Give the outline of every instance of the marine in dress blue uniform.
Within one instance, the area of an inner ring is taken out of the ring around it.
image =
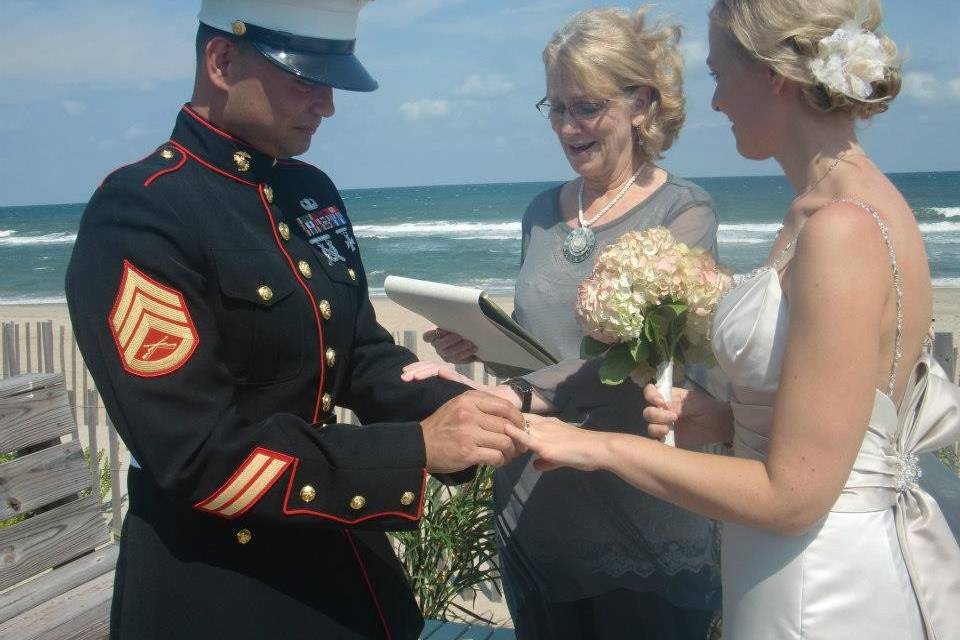
[[[188,103],[179,113],[171,138],[143,160],[112,173],[97,190],[85,211],[67,276],[67,297],[78,343],[116,427],[136,460],[129,473],[129,507],[120,542],[111,624],[113,638],[415,638],[422,625],[421,615],[383,530],[415,529],[422,512],[427,461],[420,420],[465,389],[447,380],[402,383],[401,368],[416,359],[377,324],[356,237],[337,189],[323,171],[298,160],[276,160],[202,117]],[[352,55],[352,41],[279,33],[275,22],[284,9],[278,2],[205,2],[200,21],[247,38],[271,61],[309,81],[369,91],[377,86]],[[358,1],[290,2],[292,25],[320,11],[334,22],[356,20]],[[336,423],[334,405],[352,408],[364,426]],[[352,27],[336,23],[337,35]]]

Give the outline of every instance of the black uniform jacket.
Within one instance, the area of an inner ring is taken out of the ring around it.
[[[274,161],[183,107],[170,141],[141,161],[116,171],[97,189],[84,214],[67,276],[67,297],[78,343],[113,421],[139,465],[129,475],[129,512],[123,528],[112,615],[113,638],[413,638],[423,626],[419,611],[383,530],[414,529],[421,515],[426,472],[420,420],[464,388],[441,379],[412,384],[400,382],[401,367],[416,359],[377,324],[352,226],[336,188],[322,171],[299,161]],[[365,425],[336,424],[333,405],[351,407]]]

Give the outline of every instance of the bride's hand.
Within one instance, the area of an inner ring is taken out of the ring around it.
[[[507,433],[520,445],[519,449],[533,451],[537,456],[533,463],[537,470],[546,471],[562,467],[570,467],[581,470],[590,471],[600,468],[604,451],[603,440],[608,434],[577,427],[551,417],[545,417],[532,414],[524,414],[528,430],[521,430],[512,425],[507,426]]]
[[[688,448],[702,445],[729,441],[732,437],[732,420],[729,404],[717,400],[705,393],[676,387],[672,388],[672,397],[668,403],[653,384],[649,384],[644,387],[644,397],[648,405],[641,414],[648,425],[648,435],[653,438],[662,440],[673,424],[678,447]]]
[[[401,374],[401,380],[405,382],[418,381],[433,377],[437,377],[457,382],[478,390],[484,390],[489,392],[492,388],[486,387],[466,376],[461,374],[449,366],[429,361],[419,361],[408,364],[404,367]]]

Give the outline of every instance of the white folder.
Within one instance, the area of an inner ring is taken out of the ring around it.
[[[384,284],[386,295],[396,303],[428,319],[442,329],[455,332],[476,345],[478,349],[476,355],[492,372],[501,377],[520,375],[555,363],[559,361],[519,325],[481,289],[389,275]]]

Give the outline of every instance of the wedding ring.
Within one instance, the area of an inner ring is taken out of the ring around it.
[[[530,434],[531,432],[530,426],[529,422],[527,418],[523,418],[523,430],[526,434]]]

